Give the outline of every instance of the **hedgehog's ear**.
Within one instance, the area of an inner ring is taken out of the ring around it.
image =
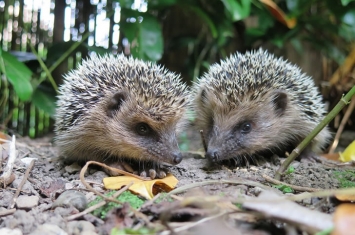
[[[111,98],[108,103],[107,110],[107,115],[112,118],[115,111],[119,111],[123,102],[127,99],[127,95],[126,92],[116,92]]]
[[[276,91],[273,95],[272,97],[272,101],[274,106],[275,112],[277,115],[282,116],[284,113],[287,107],[288,99],[287,94],[281,91]]]

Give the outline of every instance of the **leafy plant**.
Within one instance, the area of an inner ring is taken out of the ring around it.
[[[340,188],[351,188],[355,187],[355,171],[353,170],[345,170],[343,171],[334,171],[333,173],[336,179],[338,180],[340,184]]]
[[[125,191],[118,197],[116,199],[123,203],[128,202],[132,208],[138,209],[139,208],[143,205],[144,201],[137,196],[133,194],[128,191]],[[109,211],[114,208],[122,206],[114,202],[110,202],[99,208],[93,211],[92,214],[101,218],[104,219]],[[101,197],[97,197],[95,200],[91,201],[88,205],[88,207],[95,205],[103,200]],[[111,196],[116,192],[112,191],[104,195],[109,197]]]
[[[276,185],[272,186],[278,189],[284,193],[293,193],[293,189],[290,187],[285,185],[279,184],[281,185]]]
[[[113,235],[127,235],[125,234],[143,235],[156,234],[157,231],[155,229],[151,229],[144,227],[143,227],[139,229],[134,229],[128,228],[122,229],[114,228],[112,229],[110,234]]]
[[[296,169],[292,166],[290,166],[287,170],[286,172],[285,170],[285,174],[292,174],[295,170]]]

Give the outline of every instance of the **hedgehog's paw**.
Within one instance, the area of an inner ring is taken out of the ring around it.
[[[299,158],[301,162],[312,162],[310,163],[320,162],[319,158],[320,158],[319,154],[315,153],[309,146],[300,154]]]
[[[125,162],[112,162],[114,163],[109,163],[108,166],[110,166],[110,167],[125,171],[132,173],[134,172],[133,168],[127,163]],[[119,173],[110,169],[104,168],[104,170],[108,175],[112,176],[116,176],[123,175]]]
[[[139,175],[142,177],[151,177],[149,178],[154,179],[158,178],[161,179],[166,177],[168,173],[168,170],[163,168],[153,168],[146,170],[142,170]]]

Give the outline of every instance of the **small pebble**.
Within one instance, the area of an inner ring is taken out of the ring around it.
[[[65,167],[65,171],[70,174],[72,174],[80,171],[81,169],[81,167],[76,163],[72,163],[74,164]]]
[[[68,225],[68,233],[72,235],[79,235],[83,234],[88,235],[88,234],[93,235],[98,233],[95,232],[95,228],[93,224],[87,221],[83,221],[72,221],[68,222],[67,227]]]
[[[38,160],[38,158],[31,158],[27,157],[29,158],[22,158],[21,161],[27,166],[29,166],[33,159],[34,160]]]
[[[1,228],[0,230],[0,234],[13,235],[21,235],[23,234],[21,230],[17,228],[13,229],[5,228]]]
[[[65,186],[65,190],[69,190],[74,188],[73,184],[71,183],[66,183]]]
[[[67,233],[58,226],[53,224],[44,224],[39,226],[38,226],[36,230],[29,234],[30,235],[64,235],[68,235],[68,233]]]
[[[68,207],[72,206],[79,210],[80,211],[82,211],[86,209],[88,202],[86,198],[85,194],[75,190],[69,190],[64,192],[56,199],[57,200],[53,203],[52,208],[59,207]]]
[[[32,208],[38,205],[39,199],[39,197],[37,196],[30,196],[22,195],[18,197],[16,203],[17,208],[22,209],[23,209],[27,210]]]

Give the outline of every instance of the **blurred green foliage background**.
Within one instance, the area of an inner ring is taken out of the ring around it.
[[[291,51],[301,58],[310,51],[319,53],[315,61],[325,59],[335,68],[342,63],[351,49],[355,36],[355,1],[351,0],[195,0],[101,0],[92,1],[86,0],[50,1],[49,5],[42,1],[38,0],[37,5],[24,0],[0,1],[0,31],[1,35],[0,64],[0,122],[2,130],[37,137],[52,130],[57,90],[61,82],[62,74],[75,67],[80,61],[91,53],[121,53],[145,60],[155,61],[182,75],[188,85],[204,72],[213,63],[237,51],[243,52],[262,46],[277,54],[285,54],[284,50]]]

